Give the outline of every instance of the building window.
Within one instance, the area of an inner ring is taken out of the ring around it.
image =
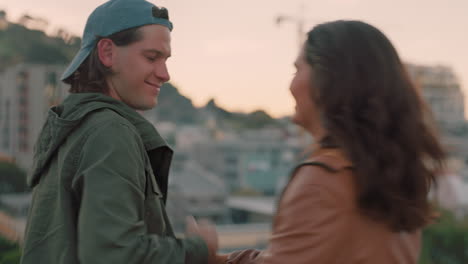
[[[60,91],[58,88],[57,78],[57,74],[54,72],[47,72],[45,77],[46,81],[45,86],[45,92],[48,104],[49,107],[54,106],[58,104],[61,97]]]
[[[0,87],[0,128],[2,123],[2,122],[4,118],[3,115],[4,111],[3,110],[2,100],[3,96],[3,91],[1,85]]]
[[[3,131],[3,140],[2,145],[3,149],[8,150],[10,149],[10,101],[6,99],[5,106]]]
[[[26,107],[28,105],[28,101],[26,96],[20,96],[18,99],[19,106],[22,107]]]
[[[25,71],[21,71],[17,76],[18,103],[18,107],[17,111],[20,118],[17,130],[19,135],[18,140],[19,152],[28,152],[29,150],[28,135],[29,137],[29,122],[28,118],[29,108],[29,84],[28,82],[29,78],[29,74]]]

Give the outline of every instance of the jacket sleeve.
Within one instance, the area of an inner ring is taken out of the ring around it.
[[[334,253],[346,246],[345,234],[347,227],[346,219],[340,215],[341,210],[334,195],[324,186],[315,183],[305,178],[327,176],[318,168],[308,166],[300,169],[283,196],[275,221],[274,228],[270,242],[266,250],[261,252],[253,250],[249,250],[232,253],[228,258],[227,264],[277,264],[292,263],[297,264],[346,263],[334,260]]]
[[[124,124],[116,123],[111,123],[103,125],[91,133],[84,143],[76,174],[72,184],[72,188],[79,198],[80,204],[77,227],[78,256],[80,263],[95,264],[127,264],[206,263],[208,258],[208,250],[204,241],[198,237],[191,237],[184,239],[147,234],[144,220],[145,208],[144,204],[145,170],[141,144],[135,131]]]

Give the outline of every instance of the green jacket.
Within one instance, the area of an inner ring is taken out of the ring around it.
[[[33,173],[28,178],[28,183],[33,189],[33,197],[26,230],[21,264],[120,264],[207,263],[208,250],[204,241],[198,237],[176,239],[165,210],[165,200],[167,196],[168,174],[172,155],[172,151],[151,124],[125,104],[102,94],[87,93],[85,94],[72,94],[59,106],[53,108],[49,111],[48,118],[40,134],[35,150]]]

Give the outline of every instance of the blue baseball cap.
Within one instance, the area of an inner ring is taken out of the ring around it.
[[[145,25],[156,24],[165,26],[172,31],[173,25],[169,20],[167,9],[158,7],[150,2],[143,0],[110,0],[95,9],[88,18],[84,31],[80,49],[61,77],[61,81],[68,82],[67,80],[79,67],[95,47],[98,37],[106,37],[118,32],[128,29]]]

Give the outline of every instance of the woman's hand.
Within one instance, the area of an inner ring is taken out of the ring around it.
[[[187,217],[186,224],[187,222],[186,235],[191,236],[196,235],[201,237],[204,240],[208,247],[209,255],[209,264],[214,264],[223,263],[225,262],[217,262],[223,259],[217,255],[218,247],[218,235],[215,226],[211,223],[209,221],[203,220],[198,223],[194,218],[195,217],[189,216],[191,217]]]

